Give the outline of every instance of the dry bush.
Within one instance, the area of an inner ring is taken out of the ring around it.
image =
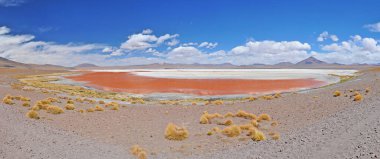
[[[233,124],[233,121],[230,119],[227,120],[223,122],[219,122],[218,125],[222,125],[229,126]]]
[[[120,105],[116,102],[111,102],[106,104],[105,103],[105,107],[111,107],[118,106]]]
[[[221,129],[218,127],[214,127],[212,130],[212,131],[217,132],[221,132]]]
[[[354,96],[361,94],[357,91],[355,91],[354,94]]]
[[[105,104],[106,103],[102,100],[101,100],[97,103],[101,104]]]
[[[29,110],[31,111],[27,112],[26,116],[29,118],[34,119],[40,119],[38,112],[33,110]]]
[[[224,117],[224,118],[231,117],[235,117],[235,115],[233,113],[229,112],[225,114]]]
[[[234,115],[237,117],[239,117],[247,119],[255,119],[258,117],[254,114],[253,114],[246,112],[242,110],[240,110]]]
[[[337,97],[341,95],[341,92],[337,90],[337,92],[336,90],[333,94],[334,97]]]
[[[354,97],[354,101],[360,101],[364,98],[363,97],[360,93],[358,95],[357,93]]]
[[[252,96],[253,97],[249,97],[248,100],[249,101],[253,101],[257,100],[257,98]]]
[[[252,140],[257,141],[261,141],[266,140],[266,138],[263,132],[262,132],[255,128],[253,128],[249,130],[249,134],[248,134],[251,138]]]
[[[229,126],[223,129],[222,132],[223,134],[229,137],[235,137],[240,135],[242,131],[240,127],[236,125],[232,125],[230,126]]]
[[[279,98],[282,97],[280,93],[276,93],[272,96],[275,98]]]
[[[66,110],[74,110],[75,108],[76,107],[72,104],[67,104],[65,107]]]
[[[223,117],[222,115],[218,113],[210,114],[208,112],[204,112],[204,113],[200,118],[200,123],[202,124],[206,124],[211,123],[211,119],[218,118],[223,118]]]
[[[192,103],[190,104],[194,106],[198,104],[196,102],[192,102]]]
[[[56,114],[60,114],[64,112],[65,111],[61,108],[57,106],[51,105],[49,106],[48,106],[46,110],[47,110],[47,113]]]
[[[51,103],[60,102],[57,98],[54,98],[50,97],[44,100],[51,102],[49,104]]]
[[[371,89],[370,88],[366,88],[365,91],[367,93],[369,93]]]
[[[273,133],[269,134],[272,138],[274,140],[279,140],[280,138],[280,134],[278,133]]]
[[[83,113],[86,111],[82,109],[81,109],[79,110],[78,111],[78,112]]]
[[[25,102],[30,101],[31,101],[31,99],[27,97],[21,97],[21,99],[20,100]]]
[[[271,126],[275,127],[276,125],[277,127],[278,123],[277,121],[273,121],[271,124]]]
[[[147,154],[139,145],[135,145],[131,147],[130,152],[139,159],[145,159],[147,158]]]
[[[95,108],[95,111],[104,111],[104,108],[100,106],[97,105]]]
[[[112,110],[119,110],[119,105],[113,105],[111,109]]]
[[[9,95],[7,95],[3,98],[2,102],[5,104],[12,105],[14,104],[13,99],[13,97]]]
[[[74,101],[70,100],[69,101],[68,99],[67,104],[74,104]]]
[[[94,112],[96,110],[93,108],[89,108],[85,110],[88,112]]]
[[[253,119],[252,118],[251,123],[254,127],[258,127],[259,125],[259,124],[256,119]]]
[[[22,96],[21,95],[19,96],[15,96],[14,99],[17,100],[21,100]]]
[[[26,107],[30,107],[30,102],[27,101],[23,103],[22,106]]]
[[[37,105],[35,105],[30,109],[36,111],[40,110],[40,107]]]
[[[76,98],[75,101],[81,103],[83,103],[85,101],[81,98]]]
[[[265,96],[260,97],[265,100],[270,100],[274,99],[274,96],[267,95]]]
[[[217,101],[213,101],[212,104],[217,105],[223,105],[225,103],[221,100],[215,100]]]
[[[187,129],[183,127],[176,126],[175,124],[171,123],[169,123],[166,128],[165,133],[165,138],[171,140],[183,140],[187,138],[188,138],[189,133]]]
[[[259,122],[263,120],[270,121],[272,120],[270,116],[267,114],[263,114],[259,115],[259,116],[257,120]]]
[[[239,126],[241,130],[248,130],[254,126],[250,123],[242,125]]]

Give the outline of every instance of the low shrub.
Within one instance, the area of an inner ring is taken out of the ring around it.
[[[139,145],[135,145],[131,147],[130,152],[139,159],[145,159],[147,158],[147,154]]]
[[[230,125],[232,126],[229,126],[225,128],[222,130],[222,134],[223,134],[229,137],[235,137],[240,135],[241,133],[241,128],[239,126],[235,125]]]
[[[235,115],[233,113],[229,112],[225,114],[224,117],[224,118],[231,117],[235,117]]]
[[[233,124],[233,121],[229,119],[223,122],[218,123],[218,125],[222,125],[229,126]]]
[[[255,119],[258,117],[254,114],[253,114],[246,112],[242,110],[240,110],[234,115],[237,117],[239,117],[247,119]]]
[[[69,100],[68,99],[67,104],[74,104],[74,101],[73,100]]]
[[[363,96],[359,93],[354,96],[354,101],[361,101],[363,98]]]
[[[221,100],[218,100],[211,102],[215,105],[223,105],[225,103]]]
[[[241,130],[248,130],[254,126],[250,123],[242,125],[239,126]]]
[[[104,111],[104,108],[100,106],[97,105],[95,108],[95,111]]]
[[[40,119],[38,112],[33,110],[29,110],[31,111],[28,111],[26,115],[28,118],[35,119]]]
[[[75,108],[76,107],[72,104],[67,104],[65,107],[66,110],[74,110]]]
[[[30,107],[30,102],[26,101],[21,105],[25,107]]]
[[[263,132],[262,132],[255,128],[253,128],[249,130],[249,135],[253,141],[261,141],[266,140],[266,138]]]
[[[207,124],[211,123],[211,119],[218,118],[223,118],[223,117],[222,115],[218,113],[210,114],[208,112],[204,112],[204,113],[200,118],[200,123],[203,124]]]
[[[119,105],[113,105],[111,109],[112,110],[119,110]]]
[[[251,123],[254,127],[258,127],[259,125],[258,121],[256,119],[252,119],[251,122]]]
[[[259,122],[263,120],[270,121],[272,120],[270,116],[267,114],[263,114],[259,115],[259,116],[257,120]]]
[[[275,98],[279,98],[282,97],[280,93],[276,93],[272,96]]]
[[[3,98],[2,102],[5,104],[9,105],[13,105],[14,104],[13,99],[13,97],[9,95],[7,95]]]
[[[47,113],[56,114],[60,114],[64,112],[65,111],[61,108],[57,106],[51,105],[49,106],[48,106],[46,110],[47,110]]]
[[[106,103],[102,100],[101,100],[97,103],[101,104],[105,104]]]
[[[257,98],[252,96],[248,98],[248,101],[253,101],[257,100]]]
[[[88,112],[94,112],[96,110],[93,108],[89,108],[85,110]]]
[[[166,128],[165,133],[165,138],[171,140],[183,140],[187,138],[188,138],[189,133],[187,129],[183,127],[176,126],[175,124],[171,123],[169,123]]]
[[[334,97],[337,97],[341,95],[341,92],[339,91],[335,91],[333,94]]]

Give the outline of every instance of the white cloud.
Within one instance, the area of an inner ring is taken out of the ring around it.
[[[331,35],[326,31],[323,32],[318,36],[317,41],[322,42],[328,39],[330,39],[335,42],[340,40],[339,39],[337,36],[338,35],[331,34]]]
[[[25,0],[0,0],[0,6],[9,7],[14,6],[18,6],[25,2]]]
[[[142,32],[142,34],[152,34],[154,32],[150,29],[144,29]]]
[[[202,48],[202,47],[206,48],[211,49],[215,48],[218,44],[219,43],[204,42],[202,42],[198,47]]]
[[[380,46],[378,41],[372,38],[363,38],[358,35],[354,35],[356,36],[351,36],[351,40],[343,41],[340,43],[334,43],[327,45],[322,45],[322,50],[327,53],[322,53],[312,52],[316,57],[331,63],[340,63],[344,64],[361,63],[375,64],[380,63]]]
[[[380,32],[380,22],[377,23],[371,24],[370,24],[363,26],[368,29],[370,30],[368,31],[375,32]]]
[[[0,35],[6,34],[10,32],[10,29],[4,26],[3,26],[1,27],[0,28]]]
[[[180,41],[176,39],[173,39],[166,44],[169,46],[175,46],[175,45],[179,44]]]

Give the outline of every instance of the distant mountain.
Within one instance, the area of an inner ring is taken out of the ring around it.
[[[93,67],[99,67],[97,65],[89,63],[82,63],[84,64],[80,64],[76,66],[74,67],[76,68],[80,68]]]
[[[294,65],[327,65],[329,64],[325,62],[317,59],[314,57],[312,56],[299,62]]]
[[[0,57],[0,67],[13,68],[26,68],[31,67],[26,64],[21,63],[10,60],[9,60],[5,58]]]
[[[274,65],[277,66],[290,66],[295,65],[293,63],[289,62],[281,62]]]
[[[14,61],[1,57],[0,58],[0,68],[28,68],[28,69],[32,68],[36,69],[51,70],[63,70],[67,69],[66,67],[54,65],[48,64],[43,65],[31,64],[27,64]]]

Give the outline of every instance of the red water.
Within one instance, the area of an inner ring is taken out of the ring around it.
[[[252,94],[270,92],[284,91],[305,88],[309,88],[322,86],[326,83],[324,82],[312,79],[294,79],[272,80],[261,80],[239,79],[184,79],[162,78],[139,76],[126,72],[91,72],[80,75],[67,77],[76,81],[85,81],[87,86],[89,86],[105,90],[109,90],[117,92],[124,92],[140,94],[159,93],[180,93],[202,95],[222,95],[245,94]]]

